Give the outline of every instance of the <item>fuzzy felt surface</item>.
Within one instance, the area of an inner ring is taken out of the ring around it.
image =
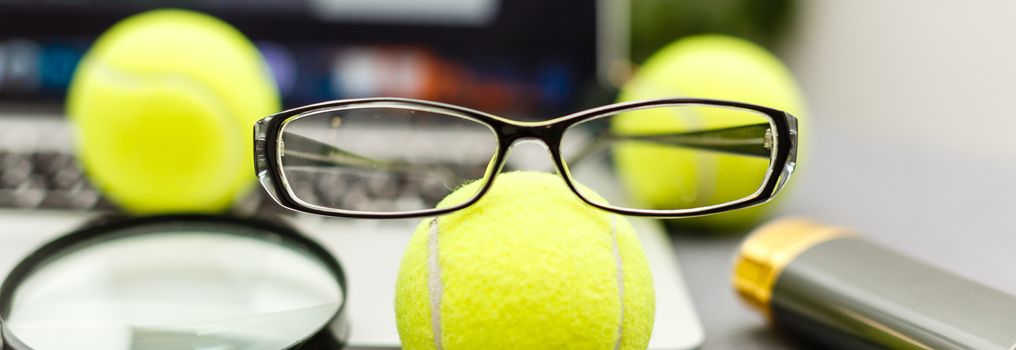
[[[630,224],[623,218],[587,205],[573,194],[558,175],[532,172],[501,173],[488,193],[473,206],[449,215],[425,219],[419,225],[404,255],[397,284],[396,309],[399,334],[405,349],[646,349],[654,319],[655,298],[650,270],[640,244]],[[472,183],[451,194],[443,203],[456,203],[475,193],[480,183]]]

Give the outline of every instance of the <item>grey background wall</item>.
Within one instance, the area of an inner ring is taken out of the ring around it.
[[[802,1],[799,20],[786,49],[787,58],[807,89],[815,116],[825,120],[864,125],[910,142],[945,148],[947,152],[964,152],[974,156],[985,156],[985,150],[1016,146],[1012,132],[1016,127],[1016,31],[1016,1],[869,0],[847,1]]]
[[[802,161],[800,175],[781,212],[814,217],[832,223],[855,227],[869,237],[943,267],[1016,294],[1016,146],[1016,1],[861,0],[853,1],[802,1],[797,24],[781,53],[800,80],[810,104],[811,157]]]

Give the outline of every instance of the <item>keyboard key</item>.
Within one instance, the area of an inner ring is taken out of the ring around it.
[[[76,167],[65,167],[49,177],[49,184],[51,189],[56,190],[69,190],[77,186],[84,184],[85,182],[80,169]]]
[[[16,197],[13,190],[5,189],[0,189],[0,208],[10,208],[17,207]]]
[[[64,169],[71,167],[76,168],[73,156],[67,153],[61,153],[53,151],[43,151],[34,153],[31,156],[31,160],[37,172],[47,175],[55,174]]]
[[[49,209],[62,209],[83,210],[90,209],[95,206],[99,199],[99,195],[95,192],[88,190],[79,190],[69,191],[49,191],[42,202],[38,206]]]
[[[0,188],[11,189],[20,187],[28,178],[32,173],[33,168],[27,157],[17,154],[11,154],[5,161],[7,164],[4,168],[0,169]]]
[[[106,198],[102,196],[98,196],[98,201],[93,205],[91,209],[99,211],[120,211],[118,206],[117,206]]]
[[[3,202],[9,207],[29,209],[38,207],[46,195],[45,182],[40,176],[27,176],[15,189],[5,191]]]
[[[372,198],[382,198],[387,200],[395,198],[398,192],[396,177],[394,176],[377,176],[371,178],[366,181],[366,187]]]
[[[0,150],[0,169],[6,169],[12,166],[17,163],[21,155],[15,152],[4,150]]]

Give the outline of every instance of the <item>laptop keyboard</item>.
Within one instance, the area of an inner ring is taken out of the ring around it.
[[[0,118],[0,209],[99,211],[118,211],[117,207],[103,196],[88,180],[76,160],[71,142],[72,138],[68,123],[62,119],[53,117],[33,118]],[[394,202],[403,202],[404,206],[417,207],[422,203],[434,203],[446,194],[442,185],[413,184],[398,177],[378,177],[366,181],[362,179],[337,176],[326,173],[305,176],[299,183],[305,184],[293,189],[304,198],[314,198],[315,202],[340,204],[352,209],[373,209],[361,206],[365,196],[384,198]],[[259,189],[255,188],[237,203],[233,209],[234,213],[245,215],[290,215],[294,213],[278,205]],[[361,191],[342,191],[350,188],[357,188]],[[459,164],[447,164],[448,167],[463,166]],[[442,191],[426,191],[436,187]]]
[[[31,152],[7,150],[0,150],[0,208],[37,209],[102,210],[108,210],[113,208],[86,180],[71,153],[54,151],[39,151]]]
[[[36,151],[32,152],[5,150],[0,149],[0,209],[38,209],[115,211],[116,207],[105,198],[89,182],[78,165],[73,153],[57,151]],[[315,202],[344,203],[348,208],[361,209],[359,203],[366,202],[365,196],[378,196],[410,202],[409,206],[419,206],[421,201],[437,202],[443,193],[436,196],[422,191],[419,196],[410,194],[418,192],[394,178],[378,178],[371,182],[358,179],[347,180],[342,183],[343,177],[322,175],[316,176],[306,176],[298,182],[307,184],[295,189],[304,198],[314,198]],[[256,189],[238,205],[245,212],[254,212],[260,214],[278,214],[290,212],[276,204]],[[364,190],[349,192],[339,190],[346,188],[361,188]]]
[[[119,210],[116,205],[103,196],[89,181],[78,164],[74,154],[70,151],[46,149],[38,150],[19,149],[0,149],[0,209],[96,211],[114,212]],[[254,189],[235,206],[235,212],[265,216],[292,215],[294,212],[281,207],[258,189]],[[311,186],[316,189],[326,189],[328,186]],[[325,196],[329,193],[319,191],[318,196]]]

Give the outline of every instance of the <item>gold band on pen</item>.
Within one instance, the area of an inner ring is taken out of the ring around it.
[[[780,275],[788,264],[804,251],[820,243],[852,234],[848,229],[825,226],[805,219],[789,218],[775,221],[759,227],[743,241],[734,262],[733,283],[735,289],[742,300],[771,318],[771,308],[770,304],[773,288]]]

